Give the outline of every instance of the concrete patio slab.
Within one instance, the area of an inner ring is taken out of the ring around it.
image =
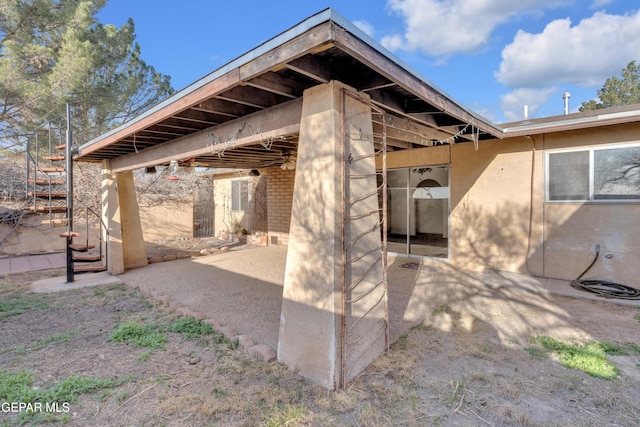
[[[227,336],[249,339],[256,344],[265,344],[273,349],[277,349],[287,248],[281,247],[263,247],[241,246],[229,252],[156,264],[129,271],[119,277],[127,286],[138,287],[141,291],[181,313],[206,319]],[[558,295],[629,305],[640,305],[640,301],[607,300],[571,288],[568,281],[537,278],[521,274],[492,271],[482,273],[459,270],[444,262],[390,257],[388,273],[388,302],[390,342],[394,342],[411,328],[430,318],[443,307],[461,307],[481,319],[489,310],[501,310],[500,316],[517,319],[524,311],[546,313],[550,310],[562,314],[562,301],[558,301]],[[510,326],[508,322],[502,334],[510,339],[517,340],[523,330]],[[534,317],[527,320],[533,328],[538,320]]]
[[[0,275],[12,274],[30,271],[43,270],[48,269],[66,267],[66,253],[49,253],[47,254],[42,254],[0,258]]]
[[[105,272],[101,272],[99,273],[95,273],[79,275],[75,275],[74,282],[68,283],[66,281],[66,275],[44,279],[31,283],[31,291],[38,293],[48,293],[82,288],[103,285],[123,284],[122,280]]]

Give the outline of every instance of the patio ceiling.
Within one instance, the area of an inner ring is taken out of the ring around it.
[[[77,160],[93,162],[109,159],[114,172],[167,163],[172,159],[200,166],[235,168],[258,168],[278,165],[297,148],[303,91],[313,86],[336,79],[368,95],[378,110],[373,113],[374,138],[381,139],[383,121],[387,128],[387,143],[390,151],[446,143],[502,138],[502,130],[461,106],[425,80],[334,11],[327,9],[268,41],[177,93],[134,119],[80,147]]]

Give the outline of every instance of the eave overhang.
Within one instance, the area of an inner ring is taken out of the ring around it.
[[[336,79],[369,95],[378,112],[373,114],[374,129],[379,128],[382,121],[392,129],[396,127],[398,131],[389,138],[390,149],[403,149],[443,142],[451,143],[504,137],[502,129],[462,106],[426,80],[364,33],[332,10],[327,9],[305,20],[176,93],[132,120],[80,147],[77,160],[86,161],[111,160],[115,171],[166,163],[169,159],[190,160],[213,167],[265,167],[278,164],[284,154],[296,148],[299,116],[279,122],[269,119],[270,111],[284,111],[288,114],[297,114],[304,89]],[[228,150],[221,154],[220,148]]]

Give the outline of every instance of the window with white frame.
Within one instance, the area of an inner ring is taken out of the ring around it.
[[[249,201],[248,180],[232,180],[231,183],[231,207],[232,211],[244,211],[248,210]]]
[[[640,143],[621,146],[597,147],[562,151],[551,151],[546,153],[546,200],[550,202],[595,201],[640,201]]]

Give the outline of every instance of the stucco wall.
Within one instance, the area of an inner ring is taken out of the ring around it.
[[[28,215],[22,218],[21,223],[16,230],[12,230],[13,227],[6,224],[0,224],[0,238],[8,236],[0,247],[0,255],[4,255],[13,256],[46,252],[61,252],[65,250],[65,239],[58,236],[66,231],[66,226],[60,227],[53,227],[47,224],[43,225],[41,222],[47,219],[47,215]],[[77,220],[73,229],[81,235],[73,239],[77,243],[86,241],[86,222]],[[99,242],[99,233],[97,224],[90,224],[89,231],[89,243],[95,245]]]
[[[164,200],[162,203],[154,204],[139,205],[140,217],[143,234],[145,241],[154,241],[166,239],[171,239],[184,237],[189,238],[193,237],[193,204],[191,200],[182,201]]]
[[[396,168],[447,163],[449,151],[451,168],[450,203],[450,263],[462,269],[477,270],[491,269],[526,273],[569,280],[574,279],[589,265],[595,254],[595,246],[600,245],[601,257],[587,275],[632,285],[638,283],[640,267],[637,263],[637,254],[640,250],[640,203],[544,203],[544,159],[546,150],[568,148],[599,146],[640,141],[640,124],[628,124],[534,136],[530,138],[522,137],[480,142],[478,151],[469,143],[388,153],[388,164]]]
[[[480,143],[477,152],[471,143],[457,144],[451,147],[450,237],[450,261],[461,268],[472,270],[494,269],[499,270],[527,272],[525,260],[529,227],[529,210],[531,194],[532,143],[524,138],[513,140],[495,140]]]
[[[637,261],[640,250],[640,203],[548,203],[544,205],[544,231],[545,245],[537,248],[544,259],[544,276],[574,279],[589,265],[595,254],[595,245],[600,245],[600,258],[586,276],[602,278],[633,286],[640,285],[640,266]],[[595,145],[617,144],[627,142],[640,142],[640,123],[626,125],[612,126],[578,132],[567,132],[557,135],[548,135],[539,142],[545,149],[552,149],[574,147],[589,147]]]

